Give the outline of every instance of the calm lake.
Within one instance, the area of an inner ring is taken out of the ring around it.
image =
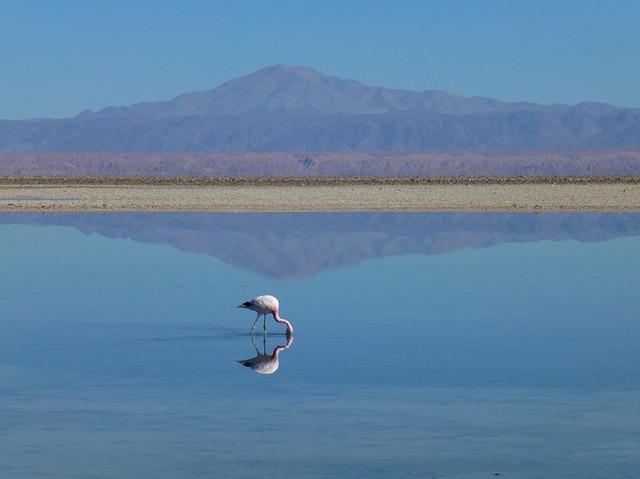
[[[200,478],[205,477],[406,478],[539,478],[544,477],[633,478],[640,466],[640,214],[569,213],[565,214],[342,213],[254,214],[0,214],[0,478]],[[254,338],[248,335],[256,314],[236,306],[262,293],[279,297],[282,314],[296,329],[289,343],[283,325],[268,317],[266,339],[259,321]],[[237,361],[258,357],[273,374],[261,374]]]

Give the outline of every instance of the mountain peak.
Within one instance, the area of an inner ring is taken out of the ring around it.
[[[328,76],[310,67],[298,65],[299,66],[292,66],[281,64],[277,64],[272,66],[266,67],[247,76],[258,75],[295,75],[317,81]]]
[[[154,119],[194,116],[219,117],[237,116],[250,117],[270,117],[286,115],[313,117],[331,115],[352,115],[405,114],[420,115],[431,114],[462,115],[503,112],[539,111],[550,107],[531,103],[507,103],[491,98],[478,97],[468,98],[442,91],[428,90],[420,92],[367,86],[355,80],[345,79],[327,75],[307,66],[276,64],[241,77],[230,80],[213,89],[197,92],[187,93],[167,101],[138,103],[127,107],[109,107],[98,112],[84,111],[77,117],[88,118],[94,117]],[[615,108],[608,105],[585,102],[575,107],[564,105],[551,105],[557,109],[576,109],[586,112],[605,114]]]
[[[92,114],[101,117],[131,117],[152,119],[198,115],[213,116],[269,116],[287,114],[307,116],[345,114],[351,115],[374,114],[407,111],[426,111],[434,113],[456,113],[478,111],[478,103],[460,96],[440,91],[415,92],[366,86],[357,81],[327,75],[309,67],[278,64],[267,67],[245,76],[230,80],[211,90],[183,94],[169,101],[140,103],[127,107],[111,107]],[[84,111],[83,116],[89,115]]]

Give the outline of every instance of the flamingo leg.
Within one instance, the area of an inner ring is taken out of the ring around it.
[[[263,317],[264,318],[263,320],[263,324],[264,334],[266,337],[266,315],[267,317],[266,313]]]
[[[250,334],[252,341],[252,342],[257,354],[260,354],[253,334],[252,333]]]
[[[255,328],[258,320],[260,316],[259,313],[255,320],[251,329],[251,333],[249,334],[253,334]]]

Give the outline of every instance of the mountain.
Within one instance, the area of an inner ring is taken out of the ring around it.
[[[95,112],[87,110],[73,118],[0,121],[0,152],[211,152],[318,151],[417,151],[457,148],[535,148],[640,147],[640,110],[588,102],[575,105],[541,105],[533,103],[508,103],[481,97],[468,98],[440,91],[417,92],[366,86],[356,81],[325,75],[308,67],[276,65],[225,83],[211,90],[184,94],[167,101],[138,103],[130,106],[111,107]]]
[[[229,264],[255,272],[265,277],[280,279],[309,277],[334,268],[357,264],[366,260],[413,254],[437,255],[466,248],[485,248],[509,242],[557,241],[570,240],[584,242],[597,242],[615,238],[640,235],[640,215],[632,213],[571,213],[546,215],[499,213],[484,214],[466,213],[254,213],[152,213],[76,214],[44,215],[36,213],[0,214],[0,224],[14,224],[73,227],[87,235],[98,234],[110,238],[125,238],[144,243],[166,244],[181,250],[216,257]]]
[[[184,94],[169,101],[140,103],[127,107],[111,107],[98,112],[84,111],[82,117],[130,117],[151,119],[200,115],[209,116],[230,116],[261,117],[291,115],[301,117],[323,115],[373,115],[400,112],[422,112],[452,114],[464,114],[513,109],[512,105],[485,98],[467,99],[463,97],[439,91],[414,92],[366,86],[354,80],[344,80],[323,74],[307,67],[292,67],[277,65],[225,83],[217,88],[207,91]],[[520,104],[535,109],[535,104]]]

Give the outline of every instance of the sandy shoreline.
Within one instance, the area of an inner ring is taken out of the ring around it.
[[[241,212],[336,211],[549,211],[640,211],[640,177],[428,177],[302,177],[292,178],[270,177],[24,177],[0,177],[0,211],[9,212],[181,211]]]

